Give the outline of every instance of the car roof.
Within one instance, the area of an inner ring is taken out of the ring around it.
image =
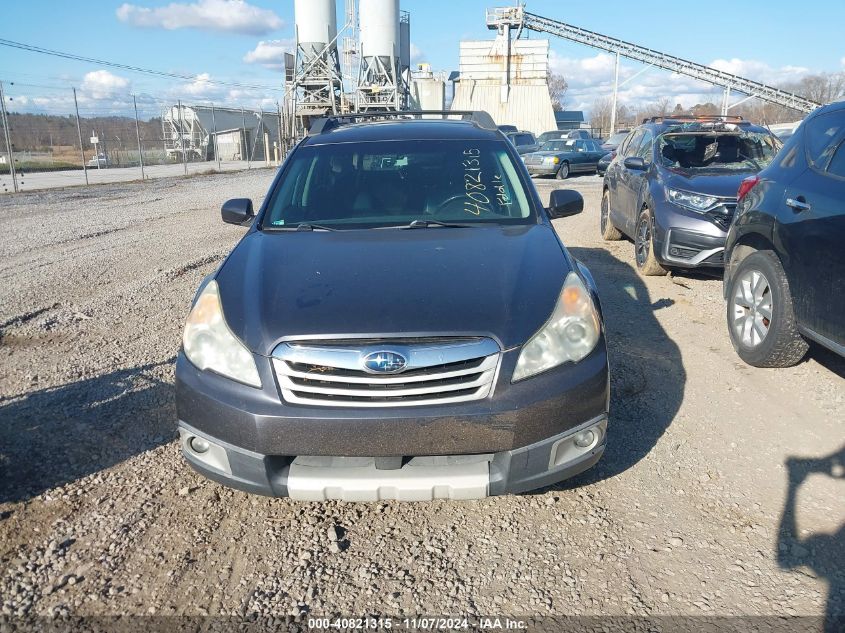
[[[394,119],[392,120],[345,124],[328,130],[316,135],[306,137],[303,146],[313,146],[326,144],[351,143],[370,141],[411,140],[502,140],[501,133],[496,130],[483,128],[470,121],[458,120]]]
[[[838,102],[834,102],[820,107],[811,113],[809,116],[814,117],[819,115],[828,113],[835,112],[845,109],[845,101],[840,101]]]

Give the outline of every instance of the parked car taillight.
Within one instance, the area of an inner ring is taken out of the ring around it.
[[[742,201],[743,198],[758,184],[760,180],[759,176],[755,175],[744,179],[741,183],[737,195],[737,202]]]

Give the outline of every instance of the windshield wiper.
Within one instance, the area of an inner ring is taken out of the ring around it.
[[[297,231],[312,231],[316,230],[333,231],[337,231],[338,229],[324,225],[308,223],[301,223],[295,227]]]
[[[330,231],[337,231],[338,229],[324,225],[308,223],[299,223],[298,225],[292,226],[273,226],[265,227],[264,230],[275,231],[313,231],[317,230]]]
[[[407,229],[411,229],[428,228],[434,226],[453,228],[467,228],[471,225],[456,223],[449,223],[436,220],[418,219],[412,221],[410,224],[400,228]]]

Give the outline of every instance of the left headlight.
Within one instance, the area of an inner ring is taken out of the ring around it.
[[[575,272],[570,272],[566,279],[550,319],[523,347],[516,365],[512,380],[515,382],[532,376],[568,361],[576,362],[584,358],[595,348],[600,336],[600,320],[589,291]]]
[[[183,347],[186,357],[200,370],[211,370],[227,377],[254,387],[261,387],[261,382],[252,353],[243,344],[229,329],[225,321],[217,283],[213,279],[205,287],[196,301],[187,319],[183,335]]]
[[[718,198],[706,195],[667,188],[666,193],[669,201],[688,209],[701,213],[706,212],[718,202]]]

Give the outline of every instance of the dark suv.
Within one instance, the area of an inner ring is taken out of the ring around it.
[[[625,234],[634,240],[637,269],[644,275],[663,275],[670,268],[722,267],[725,239],[736,204],[736,193],[742,180],[768,165],[780,146],[779,141],[767,130],[736,118],[714,117],[652,118],[632,131],[622,143],[606,171],[601,209],[601,230],[604,240],[618,240]]]
[[[222,208],[224,221],[251,227],[217,271],[202,282],[189,315],[176,368],[176,403],[183,454],[194,468],[214,480],[255,493],[315,500],[334,498],[347,500],[465,498],[524,491],[560,481],[592,466],[604,452],[609,395],[608,362],[599,299],[590,273],[566,251],[549,219],[579,213],[584,201],[576,191],[556,190],[545,209],[519,156],[486,113],[461,113],[465,120],[416,119],[422,114],[400,113],[378,122],[361,114],[320,120],[286,159],[255,217],[249,199],[230,200]]]
[[[743,182],[740,189],[737,213],[727,238],[724,289],[727,302],[728,329],[735,349],[744,361],[757,367],[783,367],[798,363],[807,351],[807,339],[817,342],[841,355],[845,355],[845,101],[816,110],[805,120],[767,169]]]

